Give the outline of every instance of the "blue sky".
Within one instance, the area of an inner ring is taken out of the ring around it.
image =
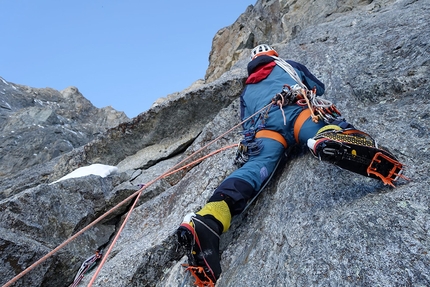
[[[98,108],[110,106],[119,111],[123,111],[131,118],[148,109],[156,99],[184,89],[199,79],[203,79],[209,63],[208,60],[213,38],[217,31],[234,23],[249,5],[254,5],[257,0],[219,0],[215,1],[195,0],[161,0],[155,1],[133,0],[78,0],[70,1],[48,0],[0,0],[1,13],[0,20],[1,33],[0,54],[0,74],[6,81],[38,88],[51,87],[59,91],[73,85]]]

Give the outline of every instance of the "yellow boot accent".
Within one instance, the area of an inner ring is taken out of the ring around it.
[[[321,128],[316,134],[315,138],[322,133],[325,132],[322,136],[325,138],[337,141],[339,142],[355,144],[364,146],[375,147],[374,140],[370,136],[363,132],[354,129],[352,130],[347,130],[340,133],[334,131],[342,131],[342,128],[336,125],[328,125]]]
[[[323,127],[319,130],[318,131],[316,134],[317,135],[325,131],[330,130],[338,130],[336,131],[342,130],[342,128],[336,125],[327,125]]]
[[[229,229],[231,220],[231,214],[229,208],[227,204],[224,200],[221,201],[209,202],[199,211],[196,214],[203,216],[206,215],[211,215],[220,222],[223,226],[223,232],[225,232]]]

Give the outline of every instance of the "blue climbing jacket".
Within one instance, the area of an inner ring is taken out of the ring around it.
[[[241,95],[241,118],[244,120],[270,103],[274,96],[282,91],[284,85],[293,86],[297,84],[293,78],[283,69],[274,63],[274,58],[264,55],[256,58],[248,64],[248,77],[246,86]],[[303,109],[303,107],[295,104],[283,107],[287,123],[285,127],[282,115],[276,115],[276,113],[281,113],[279,106],[272,106],[268,114],[268,118],[264,119],[264,128],[279,132],[287,141],[288,145],[295,143],[294,134],[294,121]],[[304,65],[290,60],[286,60],[295,70],[302,81],[308,89],[316,88],[316,95],[321,96],[325,90],[324,84],[317,79]],[[261,116],[257,115],[251,120],[244,123],[243,130],[258,129],[262,122]]]

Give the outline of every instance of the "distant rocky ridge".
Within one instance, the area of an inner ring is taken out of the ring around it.
[[[80,93],[76,87],[69,87],[59,92],[51,88],[39,89],[10,83],[0,77],[0,131],[2,135],[0,139],[1,154],[0,169],[0,177],[8,177],[21,170],[41,163],[45,163],[52,159],[83,145],[94,139],[108,129],[129,120],[123,112],[119,112],[110,107],[99,109],[95,107]]]
[[[272,44],[283,57],[296,60],[308,66],[326,85],[326,98],[334,101],[345,117],[359,128],[372,134],[381,144],[390,148],[407,167],[406,174],[411,181],[400,180],[394,189],[371,179],[358,176],[312,158],[304,149],[303,154],[295,153],[279,170],[267,188],[246,214],[233,222],[231,230],[222,236],[222,274],[218,286],[430,286],[430,208],[429,183],[430,89],[428,84],[430,59],[428,19],[430,3],[421,0],[363,1],[258,1],[247,9],[231,26],[221,29],[214,38],[206,80],[158,102],[149,110],[132,119],[120,121],[103,131],[91,131],[97,135],[67,152],[45,157],[19,169],[9,168],[21,164],[17,157],[10,158],[8,175],[0,176],[0,213],[1,285],[139,189],[141,185],[149,182],[238,123],[239,95],[243,87],[250,48],[262,42]],[[146,188],[93,286],[180,286],[184,276],[181,265],[185,260],[183,250],[177,248],[173,234],[184,215],[201,207],[219,183],[235,168],[232,164],[233,149],[211,157],[193,168],[162,179]],[[125,204],[45,262],[17,281],[13,286],[69,286],[81,263],[98,248],[107,247],[130,205]],[[119,172],[106,178],[90,176],[49,184],[75,169],[93,163],[116,165]],[[11,84],[4,81],[0,89],[0,105],[2,128],[20,101],[33,102],[23,94],[15,101],[8,92]],[[38,121],[58,128],[57,117],[30,109],[20,117],[22,122]],[[214,143],[205,153],[238,141],[241,135],[234,131]],[[67,119],[79,118],[79,104],[69,109],[71,114]],[[19,146],[9,143],[0,145],[14,153]],[[95,128],[82,125],[74,132]],[[46,107],[53,100],[41,99]],[[63,122],[75,127],[73,120]],[[91,279],[87,275],[82,286]],[[6,135],[10,138],[11,124]]]

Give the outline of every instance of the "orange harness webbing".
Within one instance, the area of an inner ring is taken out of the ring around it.
[[[300,113],[296,120],[294,124],[294,136],[297,143],[299,143],[299,133],[305,121],[311,116],[311,112],[310,109],[307,108]]]
[[[263,130],[258,131],[255,136],[257,138],[269,138],[277,141],[283,145],[285,149],[286,147],[287,149],[287,143],[285,139],[280,133],[270,130],[263,129]]]

